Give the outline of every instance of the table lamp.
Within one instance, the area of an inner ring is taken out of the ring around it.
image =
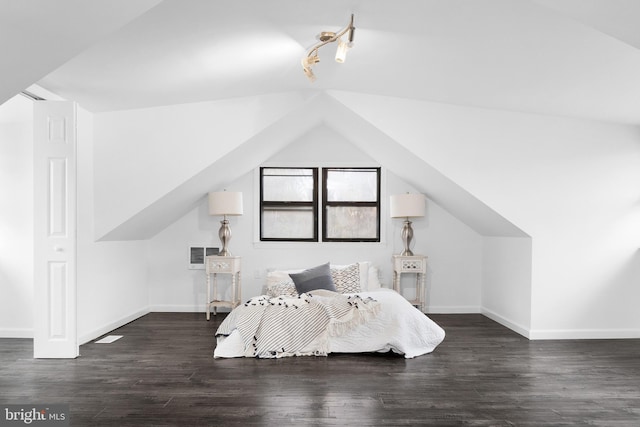
[[[410,244],[413,237],[413,230],[411,226],[412,223],[409,218],[422,217],[425,215],[425,205],[426,199],[423,194],[408,194],[394,195],[390,196],[390,216],[393,218],[405,218],[404,225],[402,231],[402,237],[404,244],[404,249],[401,255],[404,256],[412,256],[414,255],[410,248]]]
[[[231,231],[229,227],[229,221],[227,220],[227,216],[243,214],[243,207],[242,192],[230,192],[224,191],[222,192],[212,192],[208,193],[209,213],[211,215],[223,216],[223,220],[220,222],[221,226],[218,233],[222,246],[219,256],[232,256],[228,249],[228,244],[231,238]]]

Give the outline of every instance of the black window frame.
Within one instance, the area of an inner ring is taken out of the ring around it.
[[[259,187],[259,240],[263,242],[320,242],[319,235],[323,236],[321,242],[380,242],[381,238],[381,167],[320,167],[288,166],[284,167],[274,166],[260,166]],[[303,169],[312,171],[313,183],[313,197],[311,202],[287,201],[264,201],[264,171],[270,169]],[[327,238],[327,208],[333,206],[355,206],[374,207],[376,211],[376,236],[371,238]],[[311,207],[313,212],[313,238],[287,238],[263,237],[263,212],[270,207],[279,208]],[[327,201],[328,195],[327,187],[328,171],[347,171],[360,170],[376,172],[376,193],[377,200],[373,202],[343,201],[337,202]],[[322,231],[319,230],[319,212],[322,208]],[[322,187],[319,187],[319,180],[318,176],[320,171],[322,172]]]
[[[281,167],[267,166],[265,167],[260,167],[260,192],[259,227],[260,241],[271,242],[318,242],[318,167]],[[312,171],[313,183],[313,194],[312,201],[308,202],[292,201],[264,201],[264,169],[304,169]],[[284,208],[307,207],[311,207],[313,211],[313,238],[271,238],[263,236],[263,213],[266,207]]]
[[[323,214],[322,219],[322,242],[380,242],[381,216],[380,202],[381,196],[381,167],[322,167],[322,210]],[[327,237],[327,208],[333,206],[342,206],[376,207],[376,237],[370,238],[331,238]],[[333,170],[336,171],[350,171],[359,170],[376,172],[376,202],[349,201],[332,202],[327,200],[328,196],[327,186],[328,172]]]

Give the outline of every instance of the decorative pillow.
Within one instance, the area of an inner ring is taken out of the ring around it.
[[[370,291],[374,291],[379,289],[382,288],[382,284],[380,283],[378,275],[379,275],[379,271],[377,267],[376,267],[372,265],[369,266],[368,275],[368,285],[367,290]]]
[[[331,277],[330,266],[328,263],[305,270],[300,273],[291,273],[290,276],[294,283],[297,291],[300,294],[319,289],[324,289],[336,292],[336,288]]]
[[[368,289],[369,263],[368,261],[361,261],[357,262],[359,270],[360,276],[359,280],[360,286],[361,291],[367,291]],[[341,265],[331,264],[330,269],[339,268],[337,269],[349,267],[351,265]]]
[[[294,284],[290,278],[287,280],[283,281],[272,284],[267,287],[267,295],[270,297],[286,296],[291,297],[297,297],[298,293]]]
[[[303,271],[301,270],[292,270],[290,271],[278,270],[267,271],[266,282],[267,280],[267,288],[271,286],[276,285],[282,282],[290,282],[293,286],[293,282],[288,273],[295,273]]]
[[[338,293],[356,293],[361,292],[360,279],[360,271],[358,262],[341,268],[331,267],[330,271],[333,282]]]

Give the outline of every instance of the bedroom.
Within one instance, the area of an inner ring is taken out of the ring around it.
[[[320,244],[297,251],[294,259],[288,247],[269,249],[255,243],[252,207],[255,168],[269,161],[306,162],[325,153],[308,151],[314,141],[329,139],[345,151],[340,159],[361,161],[363,157],[387,171],[386,195],[412,190],[429,196],[428,218],[416,222],[415,252],[429,255],[429,311],[444,313],[483,313],[528,338],[640,338],[638,224],[640,140],[633,98],[637,99],[638,50],[630,40],[576,10],[573,19],[562,15],[572,10],[556,11],[545,2],[518,2],[510,9],[502,2],[482,2],[464,22],[470,29],[462,30],[453,18],[457,8],[448,9],[439,2],[409,3],[425,14],[426,22],[413,32],[447,31],[436,25],[444,10],[463,41],[453,45],[462,52],[456,59],[446,54],[447,45],[432,47],[417,68],[435,73],[404,78],[410,85],[393,82],[396,92],[385,92],[385,74],[395,69],[379,52],[390,44],[371,23],[375,12],[359,5],[357,42],[344,66],[358,62],[358,49],[378,59],[359,68],[369,88],[357,86],[358,73],[344,68],[324,72],[311,87],[299,69],[299,56],[325,25],[341,27],[350,12],[343,6],[328,14],[325,5],[307,12],[319,16],[297,34],[299,44],[287,77],[292,82],[273,93],[253,86],[209,100],[184,100],[157,106],[80,114],[83,150],[79,150],[78,287],[78,341],[88,341],[150,311],[192,311],[204,302],[202,275],[185,267],[188,246],[217,243],[218,220],[205,214],[205,192],[226,187],[246,194],[246,214],[234,220],[231,248],[246,261],[244,296],[257,292],[268,268],[310,265],[328,260],[344,263],[361,260],[359,248]],[[0,302],[0,333],[7,338],[33,335],[32,263],[21,254],[33,252],[31,237],[33,184],[28,111],[21,121],[20,138],[2,146],[2,195],[2,226],[12,246],[2,245],[3,296]],[[10,79],[3,79],[3,102],[64,64],[84,48],[68,39],[69,50],[53,49],[56,58],[27,65],[40,74],[22,82],[25,54],[17,51]],[[385,242],[366,250],[381,268],[383,282],[390,282],[389,256],[399,248],[399,225],[383,216]],[[462,49],[478,32],[496,44],[501,38],[481,25],[489,22],[496,31],[514,31],[509,41],[483,53],[492,59],[504,48],[514,62],[488,63],[479,58],[477,45]],[[553,23],[552,30],[529,47],[526,27]],[[548,61],[549,81],[536,80],[537,61]],[[150,20],[165,9],[171,10],[172,2],[162,2],[145,17]],[[572,49],[574,62],[555,63],[565,49]],[[483,78],[489,79],[483,99],[474,99]],[[10,108],[24,109],[23,99],[14,99]],[[628,17],[637,16],[637,7],[626,5]],[[408,37],[406,59],[417,42]],[[87,41],[100,36],[82,27]],[[390,14],[403,25],[406,12]],[[365,45],[368,31],[377,47]],[[449,73],[454,81],[435,83]],[[436,90],[439,84],[452,92],[446,95]],[[234,154],[243,156],[243,163],[232,162]],[[624,29],[622,16],[612,21]],[[526,88],[532,80],[543,86]],[[397,73],[409,73],[401,63]],[[92,62],[90,49],[84,61]],[[9,104],[2,104],[3,118]]]

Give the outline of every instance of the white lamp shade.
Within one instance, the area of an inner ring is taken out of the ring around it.
[[[422,194],[403,194],[399,195],[394,195],[390,196],[390,215],[392,218],[411,217],[422,217],[425,215],[426,197]]]
[[[209,210],[210,215],[243,215],[243,201],[241,192],[225,192],[211,192],[208,194]]]

